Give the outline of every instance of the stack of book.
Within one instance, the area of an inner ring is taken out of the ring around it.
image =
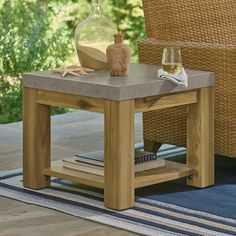
[[[68,168],[73,170],[84,171],[82,172],[92,173],[97,175],[104,176],[104,153],[103,149],[98,151],[92,152],[80,155],[75,155],[74,157],[65,159],[62,161],[63,165],[63,167]],[[153,169],[165,166],[165,162],[163,159],[157,158],[156,154],[154,153],[136,150],[135,151],[135,161],[134,159],[135,167],[135,172],[141,172],[146,170]]]

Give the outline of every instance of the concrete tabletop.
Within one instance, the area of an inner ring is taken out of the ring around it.
[[[139,64],[130,64],[129,75],[126,77],[111,77],[109,71],[98,71],[93,73],[89,73],[87,76],[76,77],[78,76],[69,75],[64,78],[59,74],[48,71],[35,72],[23,74],[23,87],[33,88],[57,92],[61,92],[71,94],[105,99],[119,101],[139,98],[157,95],[164,95],[178,92],[191,90],[214,85],[214,73],[194,70],[186,70],[189,77],[189,88],[184,88],[167,81],[162,80],[157,77],[157,71],[160,67],[155,65]]]

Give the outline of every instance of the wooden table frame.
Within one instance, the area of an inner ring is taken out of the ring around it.
[[[162,96],[156,96],[123,101],[114,101],[81,96],[67,94],[29,88],[24,88],[23,154],[23,183],[26,188],[39,189],[44,188],[50,185],[50,176],[56,176],[60,178],[68,179],[80,183],[104,189],[104,203],[106,207],[118,210],[129,208],[134,206],[134,190],[141,187],[159,183],[183,177],[188,177],[188,185],[203,188],[214,184],[214,95],[213,86],[200,89]],[[88,173],[75,171],[63,168],[60,163],[51,164],[50,111],[50,106],[57,106],[74,108],[94,112],[99,112],[104,113],[105,151],[105,168],[104,177],[95,175]],[[167,162],[166,167],[142,172],[134,174],[134,116],[135,112],[142,112],[171,107],[180,105],[187,105],[187,165],[171,162]]]

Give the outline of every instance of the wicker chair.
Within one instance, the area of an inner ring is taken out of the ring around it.
[[[140,63],[156,64],[160,64],[161,60],[163,47],[172,45],[180,47],[184,66],[189,68],[210,71],[214,71],[216,75],[215,126],[215,152],[218,154],[232,157],[236,157],[236,68],[236,0],[217,0],[213,1],[209,0],[202,1],[188,0],[143,0],[143,5],[148,39],[138,42]],[[158,148],[160,144],[167,143],[182,146],[186,146],[186,107],[183,106],[175,108],[159,110],[158,112],[152,111],[143,114],[144,126],[144,141],[146,150]]]

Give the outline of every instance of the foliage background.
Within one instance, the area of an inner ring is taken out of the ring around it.
[[[49,68],[66,65],[77,62],[74,46],[74,30],[77,24],[87,17],[90,11],[90,0],[26,0],[22,1],[16,0],[1,0],[0,3],[0,123],[6,123],[22,120],[22,88],[21,79],[22,73],[32,71],[45,70]],[[137,62],[137,51],[136,44],[137,40],[145,37],[143,13],[141,4],[141,0],[103,0],[103,7],[105,15],[112,19],[122,32],[133,50],[132,60]],[[60,108],[52,108],[52,114],[56,114],[68,111]]]

